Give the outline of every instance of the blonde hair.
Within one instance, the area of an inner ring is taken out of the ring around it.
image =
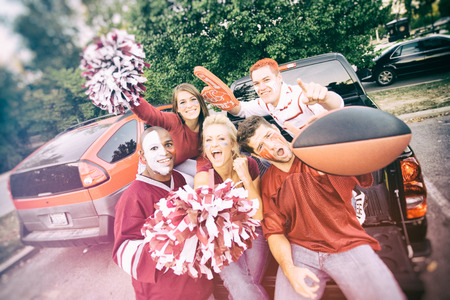
[[[229,118],[222,114],[215,114],[209,116],[204,120],[203,127],[203,133],[209,126],[214,125],[222,125],[226,127],[228,131],[228,133],[232,143],[232,158],[234,159],[240,156],[239,146],[237,142],[237,130],[233,123],[231,122]],[[203,145],[202,149],[204,149],[204,137],[203,135],[202,140]]]

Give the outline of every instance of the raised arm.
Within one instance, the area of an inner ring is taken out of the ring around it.
[[[201,93],[205,101],[225,111],[227,111],[234,115],[241,117],[247,117],[253,115],[259,115],[264,116],[269,113],[251,104],[250,108],[247,104],[253,101],[245,102],[245,107],[237,100],[230,88],[219,78],[202,66],[196,66],[194,69],[194,74],[200,79],[208,85],[202,89]]]
[[[230,113],[233,115],[238,115],[241,110],[241,105],[240,103],[228,111]]]
[[[143,99],[140,100],[140,105],[136,106],[132,105],[131,110],[143,121],[147,124],[153,126],[159,126],[164,128],[170,130],[173,125],[179,122],[178,117],[175,113],[169,112],[163,112],[149,103]]]

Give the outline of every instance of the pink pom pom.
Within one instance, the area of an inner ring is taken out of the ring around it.
[[[167,199],[162,198],[157,205],[154,214],[148,218],[142,228],[142,233],[150,247],[150,255],[157,263],[157,269],[171,268],[175,274],[188,274],[195,279],[205,274],[210,280],[213,276],[211,271],[218,272],[225,266],[238,259],[247,248],[251,247],[252,242],[257,236],[254,229],[259,225],[259,221],[252,218],[260,205],[257,199],[249,200],[247,191],[243,188],[236,188],[230,179],[213,189],[206,187],[201,187],[195,190],[187,186],[169,194]]]
[[[105,36],[102,36],[86,47],[81,58],[80,68],[84,71],[81,75],[87,79],[87,83],[83,86],[87,88],[86,93],[93,102],[93,104],[112,113],[123,113],[131,104],[138,106],[141,98],[146,89],[143,83],[148,80],[142,76],[144,66],[150,66],[144,62],[145,55],[140,44],[136,43],[134,35],[130,35],[126,31],[114,29]]]

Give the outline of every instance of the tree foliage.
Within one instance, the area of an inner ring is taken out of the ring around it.
[[[257,1],[247,0],[230,0],[226,1],[208,0],[189,1],[185,0],[176,1],[154,0],[156,1],[139,0],[131,16],[132,29],[144,47],[150,67],[145,74],[148,79],[148,87],[147,100],[153,103],[166,103],[173,87],[182,82],[190,82],[201,88],[204,84],[194,77],[193,69],[197,64],[206,67],[228,84],[238,78],[248,74],[248,68],[259,59],[269,56],[281,63],[329,52],[339,52],[345,55],[350,62],[360,67],[368,65],[370,58],[365,56],[369,49],[370,35],[379,24],[384,24],[389,13],[387,9],[381,9],[382,0],[365,1],[325,0],[282,1],[264,0]]]
[[[48,140],[68,127],[77,123],[96,116],[100,115],[100,110],[94,106],[91,102],[86,99],[83,86],[83,80],[80,69],[64,68],[59,69],[47,68],[40,79],[27,87],[24,97],[24,103],[22,111],[21,123],[22,127],[28,128],[29,136],[40,134],[43,141]]]
[[[82,85],[81,71],[77,69],[62,69],[47,68],[39,79],[24,87],[18,86],[15,75],[4,69],[0,69],[0,86],[1,94],[0,98],[1,104],[0,141],[1,145],[0,152],[4,158],[0,164],[0,173],[9,170],[17,164],[35,148],[30,138],[35,138],[39,142],[44,142],[52,138],[58,133],[70,126],[82,121],[104,113],[87,100]]]
[[[18,17],[15,22],[15,31],[21,35],[26,45],[33,53],[35,58],[26,66],[33,70],[42,70],[48,67],[58,68],[63,67],[76,67],[78,64],[78,60],[80,49],[74,42],[74,38],[78,32],[76,28],[73,24],[73,12],[71,8],[65,0],[21,0],[26,8],[26,13]]]
[[[18,82],[15,74],[5,68],[0,68],[0,103],[3,103],[0,107],[0,156],[3,158],[0,162],[0,173],[9,170],[20,162],[20,161],[27,152],[22,145],[28,138],[25,131],[21,130],[19,125],[20,115],[20,108],[22,104],[22,95],[17,83]]]
[[[411,28],[415,28],[424,27],[428,25],[432,25],[435,21],[442,17],[449,16],[450,14],[450,0],[403,0],[407,11],[407,16],[411,22]]]
[[[443,17],[450,16],[450,0],[440,0],[439,3],[439,12],[442,18]]]
[[[101,1],[93,0],[81,0],[84,8],[85,25],[97,35],[106,34],[114,28],[118,28],[125,29],[128,25],[126,19],[126,17],[131,7],[135,4],[135,0],[105,0]]]
[[[25,73],[15,75],[5,70],[0,69],[2,113],[1,118],[0,152],[5,158],[0,165],[0,172],[9,170],[34,149],[30,138],[38,138],[38,142],[45,142],[69,126],[86,119],[101,114],[100,110],[94,107],[91,102],[87,100],[82,86],[84,82],[81,76],[81,72],[78,68],[81,49],[78,43],[78,31],[74,25],[75,13],[65,0],[22,0],[25,7],[24,14],[17,17],[15,21],[15,29],[22,37],[24,44],[33,52],[34,57],[25,67]]]

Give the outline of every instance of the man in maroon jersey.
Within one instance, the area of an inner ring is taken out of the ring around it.
[[[144,238],[141,233],[141,229],[146,219],[154,213],[154,205],[162,198],[166,198],[170,190],[178,189],[186,184],[184,177],[173,169],[175,158],[175,149],[171,135],[167,130],[160,127],[150,127],[141,135],[139,152],[141,162],[146,165],[145,169],[127,189],[120,198],[116,206],[116,211],[114,231],[115,237],[113,252],[113,260],[126,272],[131,275],[133,285],[136,295],[136,299],[191,299],[205,300],[212,296],[212,282],[204,277],[195,279],[186,274],[180,275],[175,275],[172,270],[165,271],[156,269],[156,262],[151,258],[148,243],[144,243]]]

